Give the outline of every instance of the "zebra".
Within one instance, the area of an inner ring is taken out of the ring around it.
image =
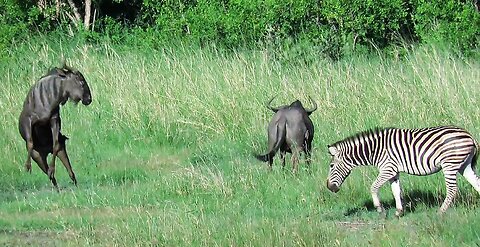
[[[359,166],[376,166],[379,170],[379,174],[371,187],[371,193],[374,206],[379,214],[386,214],[378,196],[378,189],[389,180],[396,205],[395,216],[400,217],[404,212],[401,200],[401,190],[399,176],[399,172],[421,176],[429,175],[442,170],[445,178],[447,193],[438,213],[444,213],[449,207],[457,192],[457,173],[462,174],[471,185],[480,193],[480,179],[474,170],[477,157],[478,142],[464,129],[453,126],[440,126],[420,129],[402,129],[396,128],[374,129],[360,133],[328,146],[328,150],[332,157],[327,182],[328,189],[335,193],[339,191],[341,185],[348,176],[353,168]]]

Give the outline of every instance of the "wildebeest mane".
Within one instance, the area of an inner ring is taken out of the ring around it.
[[[65,64],[67,63],[64,60],[61,67],[56,67],[50,68],[48,72],[44,77],[52,75],[66,76],[64,75],[72,73],[77,73],[77,70]]]
[[[291,103],[289,107],[299,107],[304,108],[301,102],[299,101],[301,100],[297,100],[295,101],[292,103]]]

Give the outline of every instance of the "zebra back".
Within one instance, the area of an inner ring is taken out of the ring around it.
[[[433,173],[439,170],[443,164],[459,164],[463,163],[468,155],[474,151],[475,156],[478,144],[470,134],[465,130],[461,128],[453,126],[441,126],[436,127],[417,129],[400,129],[396,128],[376,129],[363,132],[335,143],[328,147],[332,155],[337,156],[337,163],[348,168],[352,168],[359,165],[374,165],[380,168],[387,165],[391,167],[395,167],[397,172],[405,172],[416,175],[425,175]]]

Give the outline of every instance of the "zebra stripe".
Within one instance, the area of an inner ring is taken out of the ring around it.
[[[432,174],[442,170],[444,174],[447,188],[447,195],[441,207],[440,212],[446,211],[457,193],[457,173],[462,174],[473,187],[480,193],[480,180],[474,169],[477,156],[478,144],[466,130],[452,126],[441,126],[421,129],[400,129],[396,128],[378,129],[363,132],[328,146],[332,159],[326,186],[332,191],[337,192],[354,167],[361,166],[376,166],[380,173],[371,187],[372,198],[377,211],[384,212],[383,208],[378,198],[378,190],[387,181],[391,182],[392,190],[396,201],[397,209],[396,216],[403,215],[400,193],[399,173],[402,172],[413,175],[423,176]]]

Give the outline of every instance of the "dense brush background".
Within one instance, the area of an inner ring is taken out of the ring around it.
[[[172,13],[186,12],[180,24],[208,28],[208,20],[217,20],[213,26],[233,28],[209,35],[200,32],[178,33],[170,15],[152,1],[141,1],[139,16],[130,23],[121,18],[107,17],[98,19],[97,29],[72,31],[72,25],[60,21],[57,27],[41,18],[46,13],[34,12],[36,5],[19,7],[8,0],[0,9],[10,15],[1,15],[0,31],[10,35],[1,40],[0,82],[0,244],[7,245],[80,246],[344,246],[449,246],[461,244],[471,246],[479,243],[480,235],[476,229],[480,222],[480,196],[463,178],[459,178],[459,194],[452,208],[441,216],[437,211],[445,195],[445,185],[442,173],[426,177],[401,175],[406,215],[398,220],[394,216],[394,201],[388,184],[380,192],[388,211],[387,219],[379,218],[372,205],[369,189],[377,174],[375,168],[367,167],[355,169],[337,194],[330,193],[325,186],[330,157],[325,146],[364,130],[377,127],[417,128],[440,125],[457,125],[465,128],[480,141],[480,57],[478,53],[479,15],[470,1],[453,1],[429,8],[421,1],[394,1],[385,7],[413,5],[415,11],[397,16],[405,18],[406,26],[421,23],[418,12],[435,19],[435,25],[408,29],[410,39],[395,38],[393,32],[403,37],[401,25],[377,29],[391,31],[392,36],[377,32],[374,20],[380,20],[385,13],[357,0],[348,5],[333,1],[323,1],[322,13],[309,1],[296,1],[289,4],[305,3],[303,11],[290,13],[318,13],[317,30],[338,30],[338,35],[325,39],[307,35],[311,22],[299,21],[289,15],[272,19],[276,23],[303,23],[279,34],[257,30],[249,23],[258,23],[258,28],[268,28],[268,21],[249,19],[257,11],[274,10],[265,18],[292,6],[273,1],[270,7],[254,8],[255,1],[222,1],[231,5],[215,5],[213,1],[168,1]],[[57,179],[61,190],[58,194],[36,164],[30,175],[23,170],[26,157],[25,145],[18,132],[17,122],[27,90],[53,66],[59,66],[63,58],[84,74],[92,90],[93,102],[89,107],[68,103],[62,107],[62,132],[70,138],[66,145],[79,183],[75,188],[61,164],[57,163]],[[310,108],[309,95],[318,105],[318,110],[311,115],[315,130],[312,168],[307,170],[302,159],[298,175],[292,175],[290,159],[284,171],[276,160],[273,172],[267,171],[267,165],[254,159],[252,153],[265,153],[267,144],[266,126],[272,115],[264,103],[277,94],[273,105],[283,105],[299,99]],[[350,11],[372,11],[371,18],[348,19]],[[237,10],[224,18],[214,18],[227,10]],[[234,25],[236,18],[244,19],[243,25]],[[13,16],[22,21],[12,25]],[[194,17],[203,18],[200,26]]]

